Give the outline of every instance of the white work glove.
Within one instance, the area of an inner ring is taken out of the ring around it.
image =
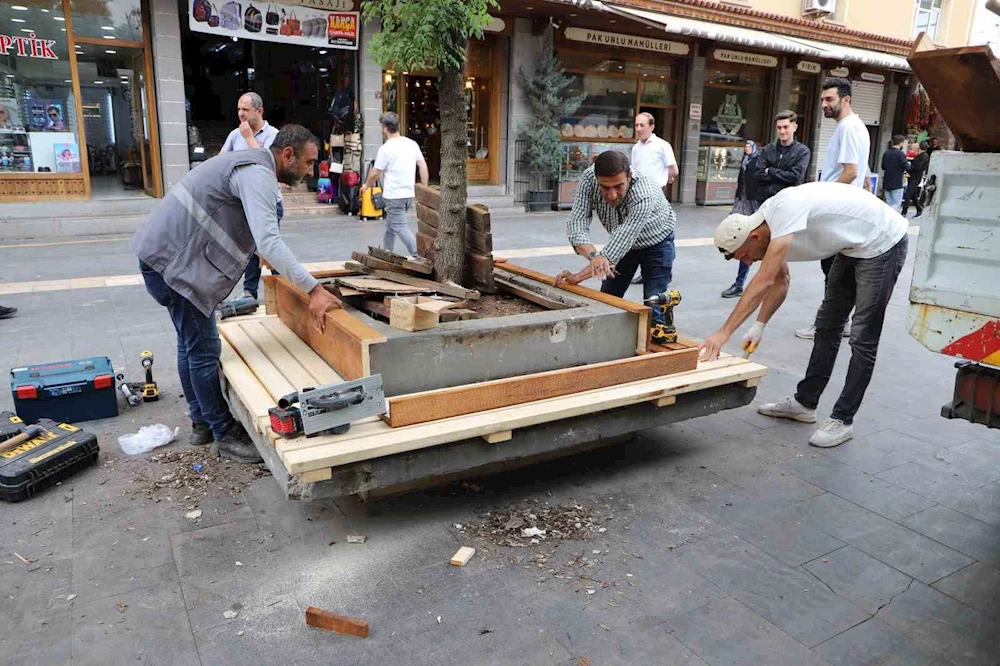
[[[756,321],[742,338],[742,348],[747,356],[756,350],[763,336],[764,329],[766,325],[760,321]]]

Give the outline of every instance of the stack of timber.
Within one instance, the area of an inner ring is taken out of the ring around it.
[[[496,293],[496,287],[493,276],[494,265],[490,215],[489,210],[481,204],[468,204],[466,208],[465,243],[466,276],[463,283],[477,286],[486,293]],[[435,243],[438,237],[440,210],[440,192],[437,188],[416,184],[416,191],[418,226],[417,240],[418,254],[429,261],[433,261],[435,252]]]

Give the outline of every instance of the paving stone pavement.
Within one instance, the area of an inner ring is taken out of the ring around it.
[[[587,664],[996,666],[1000,655],[1000,433],[938,416],[951,394],[953,362],[925,350],[904,331],[911,264],[906,265],[890,306],[874,379],[856,422],[857,438],[835,449],[819,451],[806,445],[811,426],[761,417],[755,405],[793,392],[812,347],[792,334],[810,322],[819,301],[823,276],[816,265],[794,265],[791,292],[754,358],[771,367],[752,406],[641,433],[632,442],[458,485],[364,502],[355,497],[306,503],[285,501],[272,478],[260,478],[230,501],[205,502],[200,522],[186,520],[179,505],[133,497],[116,437],[149,422],[188,428],[176,373],[173,330],[165,312],[138,286],[9,294],[0,302],[20,308],[19,317],[1,322],[0,367],[104,354],[129,378],[140,378],[139,351],[153,349],[163,400],[85,425],[101,439],[101,463],[26,502],[2,507],[0,538],[0,666],[31,664],[428,664],[580,666]],[[525,500],[599,507],[608,531],[586,541],[500,549],[453,528]],[[98,238],[92,243],[0,247],[0,283],[137,273],[124,239]],[[735,303],[718,298],[737,270],[708,245],[679,248],[674,283],[684,296],[676,315],[682,332],[698,338],[714,331]],[[340,259],[381,237],[380,224],[310,219],[286,225],[289,244],[306,262]],[[563,245],[564,214],[498,220],[494,234],[498,250]],[[372,635],[362,641],[306,627],[303,615],[309,605],[368,619]],[[726,210],[681,207],[678,239],[708,238]],[[574,256],[540,256],[518,261],[549,273],[581,264]],[[842,383],[849,349],[846,344],[819,413],[826,416]],[[481,549],[464,569],[446,563],[461,544]],[[365,534],[366,544],[346,544],[347,534]],[[11,397],[0,391],[0,409],[11,409]],[[542,552],[549,558],[540,569],[531,557]]]

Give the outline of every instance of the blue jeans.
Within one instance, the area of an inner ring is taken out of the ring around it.
[[[258,297],[259,284],[262,272],[259,257],[255,252],[250,257],[249,262],[244,272],[244,291],[249,292],[256,300]],[[283,216],[283,202],[279,200],[277,203],[277,218],[279,226]],[[277,273],[272,270],[272,275]]]
[[[895,210],[899,211],[901,207],[904,190],[904,188],[898,188],[900,189],[889,190],[885,190],[885,203]]]
[[[410,255],[414,257],[417,253],[416,239],[407,224],[407,212],[415,207],[415,198],[402,198],[400,199],[385,199],[385,207],[386,227],[382,246],[384,250],[393,251],[395,238],[399,236]]]
[[[735,284],[739,285],[741,288],[744,286],[750,267],[749,265],[741,261],[738,264],[738,271],[736,280]]]
[[[643,282],[643,299],[666,291],[672,279],[672,265],[675,255],[674,233],[659,243],[648,248],[630,250],[616,265],[617,276],[603,281],[601,291],[619,297],[624,296],[636,271],[641,265]],[[653,324],[665,324],[665,314],[658,308],[653,308]]]
[[[216,440],[220,440],[235,422],[222,393],[219,377],[219,367],[221,344],[215,318],[203,315],[196,307],[166,284],[161,275],[140,261],[140,267],[147,291],[157,303],[167,308],[177,333],[177,363],[182,387],[189,406],[191,420],[195,423],[206,423],[211,429]]]
[[[834,257],[827,276],[824,300],[816,316],[814,345],[805,378],[798,384],[795,400],[811,409],[815,409],[833,371],[844,328],[852,308],[856,311],[851,321],[850,340],[852,354],[844,387],[830,416],[850,425],[859,408],[872,376],[887,306],[907,255],[908,239],[905,235],[895,246],[878,257],[867,259],[857,259],[838,254]]]

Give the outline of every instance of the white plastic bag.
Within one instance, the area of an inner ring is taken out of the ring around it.
[[[125,454],[136,455],[148,452],[156,448],[167,444],[174,440],[179,434],[179,428],[172,429],[163,424],[141,426],[138,433],[122,435],[118,439],[120,445]]]

